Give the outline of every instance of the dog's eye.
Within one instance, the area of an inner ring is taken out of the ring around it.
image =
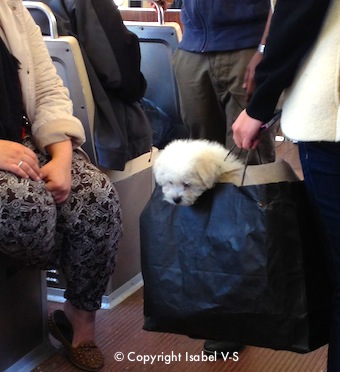
[[[189,183],[183,183],[183,186],[186,188],[188,188],[192,185]]]

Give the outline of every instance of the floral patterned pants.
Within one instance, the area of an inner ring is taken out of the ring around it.
[[[72,183],[71,190],[68,200],[61,204],[55,204],[50,192],[46,191],[44,181],[37,182],[29,179],[25,179],[5,171],[0,171],[0,251],[10,256],[21,260],[24,264],[42,269],[57,268],[63,271],[67,285],[65,296],[77,308],[90,311],[100,308],[101,304],[101,297],[104,293],[110,276],[114,270],[116,249],[122,235],[121,214],[117,193],[107,176],[86,160],[80,152],[74,151],[72,166]],[[30,138],[26,137],[23,144],[36,152],[41,166],[49,161],[49,156],[38,152]]]

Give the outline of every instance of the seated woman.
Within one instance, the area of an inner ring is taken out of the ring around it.
[[[43,269],[52,268],[61,268],[67,281],[66,300],[63,311],[59,310],[50,315],[49,323],[51,333],[65,348],[69,359],[82,370],[99,371],[104,365],[103,355],[95,344],[95,315],[101,304],[101,299],[114,268],[116,249],[122,234],[121,215],[117,194],[109,179],[87,160],[86,154],[79,148],[85,139],[82,125],[72,114],[72,103],[52,63],[38,27],[20,0],[0,3],[0,144],[1,148],[0,161],[0,251],[21,261],[23,265],[29,265]]]

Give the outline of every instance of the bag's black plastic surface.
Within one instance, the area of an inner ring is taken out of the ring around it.
[[[323,241],[306,196],[303,182],[281,182],[272,184],[237,187],[228,183],[220,184],[208,191],[191,207],[173,206],[162,200],[161,188],[157,186],[141,217],[142,270],[144,281],[144,329],[148,330],[183,334],[196,338],[235,341],[245,344],[304,353],[311,351],[327,343],[330,317],[329,300],[329,285],[325,259],[323,255]]]

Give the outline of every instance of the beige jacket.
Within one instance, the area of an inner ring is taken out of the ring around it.
[[[323,141],[336,142],[340,141],[340,15],[340,0],[333,0],[327,14],[322,28],[317,41],[312,50],[302,65],[293,84],[285,94],[281,124],[283,131],[288,138],[300,141]]]
[[[21,0],[0,0],[0,35],[10,51],[20,62],[19,78],[21,82],[24,106],[27,114],[32,124],[32,133],[38,147],[42,150],[48,145],[71,138],[75,149],[85,141],[84,131],[80,121],[72,115],[73,109],[68,90],[63,85],[49,56],[39,28],[34,22]]]

